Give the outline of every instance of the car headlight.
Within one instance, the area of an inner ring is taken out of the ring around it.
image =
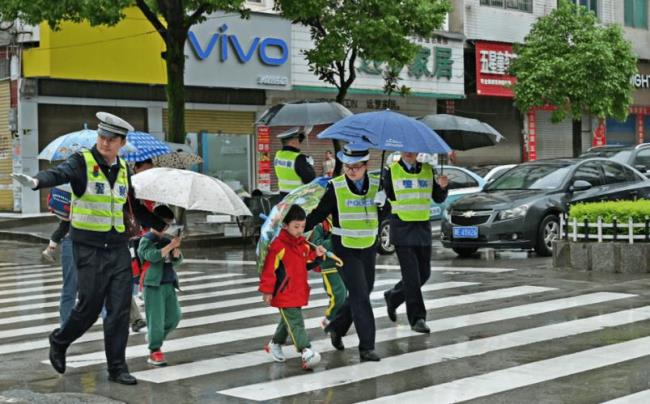
[[[512,219],[522,217],[526,215],[529,205],[525,204],[516,207],[499,212],[498,217],[501,220]]]

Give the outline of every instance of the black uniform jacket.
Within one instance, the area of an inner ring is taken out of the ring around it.
[[[399,217],[391,212],[389,215],[390,219],[390,239],[393,244],[399,246],[428,246],[432,245],[431,226],[429,220],[423,221],[408,222],[400,220]],[[390,202],[396,200],[390,169],[385,169],[383,183],[387,198]],[[440,187],[434,179],[432,194],[433,200],[437,203],[442,203],[446,199],[448,191]],[[400,158],[399,163],[405,171],[416,174],[420,172],[422,168],[422,164],[418,162],[409,170]]]
[[[331,181],[328,184],[324,195],[317,207],[307,216],[307,219],[305,231],[308,231],[326,219],[328,215],[332,215],[333,227],[340,227],[336,197],[334,187]],[[368,175],[366,174],[364,179],[364,183],[361,191],[359,192],[353,182],[347,176],[345,177],[349,188],[352,192],[358,195],[364,195],[368,192],[369,184]],[[332,235],[332,241],[334,249],[337,250],[344,247],[342,246],[340,236]]]
[[[36,189],[49,188],[69,182],[75,195],[81,196],[85,191],[87,186],[87,174],[86,163],[81,153],[75,153],[64,162],[53,168],[38,173],[35,177],[39,183]],[[127,243],[128,237],[126,233],[119,233],[112,229],[107,232],[100,232],[77,229],[71,226],[71,237],[74,242],[91,246],[109,248]],[[151,227],[151,220],[153,216],[144,205],[135,199],[129,173],[128,175],[130,205],[137,220],[143,227]],[[91,151],[96,161],[112,187],[116,181],[120,166],[118,157],[117,165],[109,166],[94,145]],[[124,208],[125,216],[129,208],[129,203],[125,203]]]

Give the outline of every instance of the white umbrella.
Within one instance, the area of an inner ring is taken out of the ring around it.
[[[153,168],[137,174],[132,177],[132,182],[137,198],[180,207],[190,210],[198,210],[240,216],[252,215],[249,209],[230,187],[218,179],[202,174],[186,170],[170,168]]]

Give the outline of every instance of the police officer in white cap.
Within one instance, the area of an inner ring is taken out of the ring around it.
[[[332,345],[339,350],[343,350],[342,337],[346,334],[353,322],[359,338],[360,361],[380,361],[379,356],[375,352],[375,323],[369,296],[374,286],[378,223],[378,212],[374,200],[379,187],[379,177],[367,175],[367,164],[370,156],[368,149],[364,146],[351,144],[344,146],[343,150],[337,153],[337,157],[343,164],[344,174],[330,180],[324,195],[318,206],[308,215],[305,231],[309,230],[332,214],[332,239],[334,253],[342,259],[345,265],[338,269],[348,291],[347,299],[325,329],[330,335]]]
[[[284,196],[296,188],[311,181],[316,177],[313,163],[308,162],[310,158],[300,152],[300,145],[305,137],[304,131],[298,127],[295,127],[281,133],[277,136],[282,142],[283,148],[275,154],[274,163],[274,169],[278,182],[278,187],[281,195]]]
[[[57,167],[39,173],[33,178],[23,174],[13,175],[18,182],[35,190],[70,183],[73,193],[71,205],[71,233],[78,280],[78,301],[64,325],[49,335],[50,349],[49,356],[51,364],[57,372],[64,373],[66,351],[70,344],[83,335],[96,321],[105,304],[107,314],[104,323],[104,341],[110,381],[130,385],[137,384],[136,380],[128,371],[125,354],[129,331],[129,312],[132,294],[132,277],[124,216],[130,205],[142,226],[148,226],[152,216],[141,203],[128,202],[129,198],[134,199],[126,162],[118,157],[119,149],[125,145],[127,133],[134,129],[129,123],[112,114],[101,112],[96,114],[99,120],[97,143],[92,149],[79,151]]]

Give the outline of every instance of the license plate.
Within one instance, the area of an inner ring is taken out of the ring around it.
[[[453,237],[456,238],[477,239],[479,234],[477,226],[458,226],[453,228]]]

